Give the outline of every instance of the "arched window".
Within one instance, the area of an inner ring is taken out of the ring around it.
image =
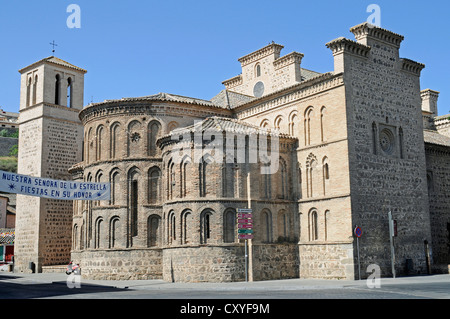
[[[322,163],[322,167],[323,173],[322,171],[323,179],[323,194],[326,195],[328,183],[328,181],[330,178],[329,169],[328,158],[326,157],[325,156]]]
[[[265,119],[261,122],[260,127],[263,128],[268,129],[270,126],[269,121],[266,119]]]
[[[104,128],[101,124],[97,129],[96,138],[96,160],[98,161],[102,160],[102,158],[103,152],[102,147],[104,136]]]
[[[271,212],[268,210],[264,210],[261,215],[261,240],[268,243],[272,242],[272,219]]]
[[[206,197],[208,191],[207,184],[207,180],[208,168],[210,161],[211,163],[211,159],[210,155],[205,155],[199,164],[199,196],[202,197]]]
[[[119,145],[119,141],[120,123],[116,123],[118,122],[111,124],[110,133],[110,158],[112,159],[116,158],[119,154],[118,155]]]
[[[321,137],[321,142],[322,142],[326,141],[325,134],[324,125],[325,127],[325,122],[326,106],[322,107],[320,114],[320,119]]]
[[[31,102],[30,99],[31,101],[31,94],[32,82],[32,78],[29,78],[27,82],[27,90],[26,105],[27,107],[30,106]]]
[[[151,121],[148,126],[148,155],[153,157],[157,155],[157,147],[156,143],[160,133],[161,126],[159,122],[155,121]]]
[[[289,120],[289,134],[292,136],[297,136],[298,132],[297,131],[297,120],[298,122],[297,112],[295,111],[291,113]]]
[[[400,127],[399,130],[399,148],[400,158],[403,159],[404,159],[404,135],[402,127]]]
[[[175,187],[176,183],[175,176],[175,165],[172,160],[169,160],[167,167],[167,190],[166,188],[167,195],[167,199],[170,200],[173,198],[173,191]]]
[[[153,247],[158,246],[161,244],[159,243],[160,237],[160,223],[161,219],[160,216],[156,215],[152,215],[148,217],[147,227],[148,231],[147,240],[147,246],[149,247]]]
[[[301,199],[302,197],[303,191],[302,186],[303,181],[302,174],[302,168],[300,163],[297,163],[297,167],[298,177],[297,175],[298,181],[298,198]]]
[[[148,175],[148,183],[149,189],[148,196],[148,200],[150,204],[155,204],[159,202],[160,200],[160,196],[161,176],[161,172],[159,168],[158,167],[154,167],[149,170]]]
[[[103,182],[103,173],[100,169],[95,176],[95,181],[96,183],[100,183]],[[98,201],[94,201],[94,206],[100,206],[100,201],[96,200]]]
[[[73,106],[73,89],[72,80],[69,76],[67,83],[67,107],[72,108]]]
[[[191,173],[190,168],[191,170],[191,160],[189,156],[186,156],[182,161],[180,164],[180,197],[182,198],[186,197],[187,193],[187,183],[189,179],[188,179]]]
[[[208,210],[205,211],[204,210],[200,216],[200,240],[201,244],[207,244],[209,239],[211,238],[211,223],[212,211]]]
[[[260,77],[261,75],[261,65],[258,63],[255,68],[255,75],[256,77]]]
[[[310,241],[314,241],[318,240],[319,236],[318,235],[318,215],[317,210],[313,209],[309,212],[309,235]]]
[[[262,180],[261,183],[262,190],[261,195],[263,198],[268,199],[272,198],[272,174],[270,174],[270,163],[267,164],[261,163],[261,172],[266,172],[260,175]]]
[[[85,140],[85,144],[86,152],[85,150],[86,158],[86,163],[88,164],[94,161],[92,157],[95,157],[95,153],[90,149],[93,147],[93,131],[92,127],[88,129],[87,135]]]
[[[168,214],[168,224],[167,222],[168,230],[167,234],[168,236],[168,243],[169,245],[175,242],[176,240],[176,220],[175,213],[176,212],[172,211]]]
[[[288,199],[288,178],[287,165],[285,160],[281,157],[280,156],[279,169],[279,195],[281,199]]]
[[[60,76],[58,73],[55,77],[55,104],[58,105],[60,104]]]
[[[314,181],[316,177],[315,176],[315,172],[317,165],[317,159],[312,153],[308,156],[306,164],[306,175],[307,193],[307,197],[313,197],[314,185],[315,185]]]
[[[305,133],[304,131],[305,139],[305,146],[307,146],[311,144],[311,119],[313,115],[313,107],[309,107],[305,112],[305,120],[304,127]]]
[[[274,124],[275,129],[279,130],[281,132],[283,124],[283,117],[281,116],[279,116],[275,119]]]
[[[187,244],[189,243],[191,239],[191,235],[189,229],[191,221],[192,215],[191,211],[184,211],[181,215],[181,244]]]
[[[236,214],[234,209],[230,209],[225,211],[224,216],[224,242],[227,243],[231,243],[235,242],[236,238]]]
[[[101,244],[102,236],[101,232],[102,228],[103,219],[100,217],[96,219],[95,226],[94,248],[101,248]]]
[[[377,155],[377,126],[375,122],[373,122],[372,127],[372,134],[373,154],[376,155]]]
[[[119,177],[120,179],[119,171],[117,170],[113,170],[110,175],[111,191],[111,197],[110,204],[113,205],[117,205],[119,201],[120,193],[120,182]]]
[[[328,235],[329,229],[328,230],[330,217],[330,212],[331,211],[327,210],[325,212],[325,241],[329,240],[328,239]]]
[[[142,155],[141,148],[141,123],[138,121],[133,121],[128,125],[127,138],[128,136],[128,141],[127,146],[128,144],[128,150],[127,155],[128,157],[133,156],[139,156],[141,153]]]
[[[33,88],[32,100],[32,104],[35,105],[37,101],[37,88],[38,80],[38,76],[36,75],[34,79]]]
[[[72,249],[74,250],[78,250],[79,248],[79,243],[78,239],[79,237],[78,228],[79,228],[77,224],[75,224],[73,228],[72,237]]]
[[[129,220],[130,230],[129,235],[130,233],[131,238],[129,238],[129,244],[132,245],[132,237],[138,236],[138,216],[139,194],[139,184],[138,182],[140,178],[140,174],[137,168],[131,168],[128,174],[129,202]]]
[[[290,220],[287,212],[283,210],[280,210],[278,214],[277,220],[278,226],[278,240],[281,241],[287,241],[289,240],[290,232],[289,233],[290,225]]]
[[[119,234],[119,224],[120,218],[117,216],[115,216],[111,218],[110,222],[109,233],[110,233],[109,240],[109,248],[113,248],[117,246],[117,241]]]

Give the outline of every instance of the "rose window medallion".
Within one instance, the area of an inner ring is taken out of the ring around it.
[[[386,153],[388,154],[392,154],[394,148],[395,140],[394,135],[391,130],[387,129],[383,129],[380,134],[380,137],[379,137],[381,149]]]

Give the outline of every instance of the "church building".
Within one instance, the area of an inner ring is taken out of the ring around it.
[[[382,276],[403,275],[450,272],[450,116],[437,116],[438,92],[421,88],[420,77],[425,65],[400,56],[403,36],[366,23],[350,28],[355,40],[341,37],[326,43],[334,60],[334,71],[319,73],[302,67],[303,53],[282,54],[283,46],[274,42],[239,59],[242,73],[223,82],[224,89],[209,100],[164,93],[92,103],[83,108],[84,70],[56,57],[49,57],[22,69],[20,120],[19,174],[88,182],[106,182],[111,184],[111,199],[107,201],[81,201],[69,202],[17,196],[16,271],[28,271],[31,262],[39,272],[72,260],[80,264],[83,277],[91,279],[163,279],[170,282],[219,282],[242,281],[248,274],[253,281],[294,278],[351,279],[368,276],[366,270],[371,264],[380,267]],[[253,237],[250,243],[249,269],[246,274],[245,241],[238,238],[237,211],[241,208],[252,209]],[[395,261],[392,269],[389,214],[395,219]],[[360,239],[354,235],[356,226],[363,230]]]

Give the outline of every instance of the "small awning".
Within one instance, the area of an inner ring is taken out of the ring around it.
[[[13,245],[15,241],[15,229],[0,229],[0,245]]]

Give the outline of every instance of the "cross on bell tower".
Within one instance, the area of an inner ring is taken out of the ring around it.
[[[55,43],[54,39],[52,43],[49,44],[52,45],[52,49],[53,47],[52,52],[53,53],[55,53],[55,46],[59,46]]]

